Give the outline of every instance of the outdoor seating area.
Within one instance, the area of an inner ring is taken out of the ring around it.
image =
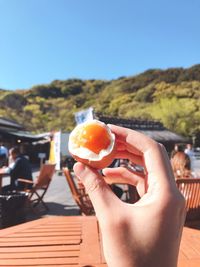
[[[77,266],[81,267],[85,266],[102,267],[107,267],[104,257],[102,248],[101,235],[98,225],[98,222],[95,216],[51,216],[8,228],[0,231],[0,266],[52,266]],[[199,242],[200,236],[200,231],[193,229],[184,227],[178,261],[178,267],[196,267],[200,266]]]
[[[43,164],[38,175],[34,181],[26,180],[28,179],[22,178],[18,179],[18,181],[25,184],[25,188],[24,191],[28,193],[28,200],[31,208],[33,208],[39,204],[41,203],[46,210],[48,210],[48,206],[45,203],[43,199],[45,194],[46,193],[52,179],[55,172],[55,164]],[[31,189],[29,189],[29,185],[31,185]]]
[[[100,267],[107,266],[104,259],[100,239],[100,234],[97,221],[94,216],[55,216],[40,219],[13,227],[0,231],[0,266],[70,266],[96,266]]]
[[[75,178],[67,167],[65,168],[63,168],[63,173],[65,176],[73,198],[80,209],[80,213],[84,215],[91,215],[95,213],[94,210],[93,206],[89,198],[89,197],[85,191],[84,187],[79,182],[78,184],[78,180],[75,181]]]
[[[0,116],[0,267],[200,267],[200,84],[199,37],[198,33],[200,24],[199,11],[199,1],[166,1],[162,4],[157,1],[66,1],[21,1],[7,0],[1,2],[1,13]]]
[[[62,172],[55,171],[55,164],[43,164],[35,174],[33,182],[22,178],[20,182],[24,182],[28,185],[32,183],[32,189],[25,189],[24,192],[28,193],[28,200],[26,210],[27,216],[25,221],[19,222],[15,226],[7,227],[0,230],[0,266],[59,266],[87,266],[106,267],[107,265],[104,258],[101,239],[101,234],[92,204],[83,186],[72,171],[66,167],[62,169]],[[178,267],[196,267],[200,266],[200,255],[198,251],[199,247],[200,233],[200,179],[176,179],[177,186],[186,200],[187,216],[182,238],[178,261]],[[135,203],[139,198],[135,187],[121,184],[124,191],[123,200],[129,203]],[[1,182],[5,177],[1,176]]]

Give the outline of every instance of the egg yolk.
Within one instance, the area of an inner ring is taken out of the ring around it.
[[[105,128],[99,125],[95,124],[91,124],[83,126],[77,134],[75,142],[79,147],[84,147],[92,151],[97,154],[102,150],[107,148],[110,144],[111,142],[109,134]]]

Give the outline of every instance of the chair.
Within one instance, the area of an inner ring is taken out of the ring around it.
[[[184,178],[180,179],[177,179],[176,182],[178,188],[182,194],[185,198],[186,202],[186,222],[197,220],[199,220],[200,218],[200,178]]]
[[[66,167],[62,169],[65,176],[70,189],[72,194],[73,198],[80,209],[82,215],[92,215],[95,213],[94,210],[93,206],[90,200],[88,195],[85,191],[84,187],[82,185],[78,185],[78,182],[75,182],[74,178],[71,173],[67,167]]]
[[[55,164],[43,164],[37,177],[35,181],[25,180],[27,179],[22,178],[18,179],[18,182],[25,183],[26,186],[25,187],[24,191],[29,193],[28,199],[31,205],[31,207],[34,207],[41,203],[47,211],[49,209],[43,200],[43,198],[49,186],[52,179],[53,175],[55,171]],[[32,185],[32,188],[31,189],[27,188],[31,185]]]

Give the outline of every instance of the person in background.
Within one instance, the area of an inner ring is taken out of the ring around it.
[[[176,144],[175,143],[174,148],[171,153],[170,158],[172,158],[180,149],[180,145]]]
[[[2,143],[4,142],[0,142],[0,167],[4,166],[8,164],[8,150],[4,144]]]
[[[122,182],[136,186],[140,196],[140,200],[134,204],[127,204],[120,200],[112,191],[103,178],[100,172],[85,165],[79,162],[74,165],[74,172],[82,181],[93,204],[102,234],[104,254],[107,263],[109,267],[121,266],[126,267],[176,267],[182,231],[185,218],[185,200],[177,188],[168,155],[164,147],[160,144],[139,132],[129,129],[112,125],[108,125],[116,137],[116,157],[121,159],[125,158],[138,165],[143,166],[145,172],[141,174],[122,167],[103,169],[103,175],[115,183]]]
[[[18,179],[21,178],[27,179],[32,181],[32,172],[31,165],[28,159],[20,153],[19,147],[14,147],[9,150],[9,155],[11,162],[8,167],[4,167],[1,169],[1,173],[9,174],[10,176],[10,181],[11,179],[10,185],[5,186],[1,189],[5,192],[5,191],[20,190],[24,190],[24,184],[18,182]]]
[[[187,155],[191,157],[192,156],[194,155],[194,151],[193,147],[191,143],[188,143],[186,146],[185,150],[184,151]]]
[[[191,170],[195,171],[194,170],[194,166],[195,156],[195,152],[193,148],[193,145],[190,143],[189,142],[186,146],[185,150],[183,151],[189,156],[191,164]]]
[[[171,159],[171,163],[175,178],[175,179],[186,178],[190,178],[192,176],[191,171],[191,163],[190,158],[186,153],[182,151],[178,151],[178,152],[174,154],[174,155]]]

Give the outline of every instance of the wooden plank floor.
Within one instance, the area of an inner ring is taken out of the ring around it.
[[[99,267],[107,267],[103,256],[97,220],[95,216],[53,216],[40,219],[23,224],[1,230],[0,231],[0,266],[11,267],[24,266],[28,267],[32,266],[39,267],[46,267],[50,266],[67,267],[71,266],[80,267],[88,266]],[[178,267],[200,267],[200,230],[184,227],[178,262]]]
[[[180,250],[179,254],[178,267],[200,267],[200,230],[195,229],[186,227],[184,227],[181,243]]]
[[[103,258],[99,241],[99,234],[97,222],[95,217],[77,216],[64,217],[58,216],[54,216],[41,219],[16,226],[1,230],[0,233],[0,266],[57,266],[61,267],[66,266],[82,266],[90,264],[93,266],[104,266]]]

